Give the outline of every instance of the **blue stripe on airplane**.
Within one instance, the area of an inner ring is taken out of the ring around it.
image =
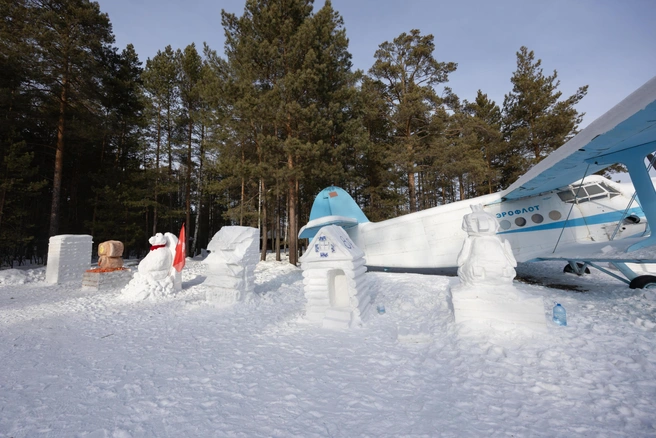
[[[615,211],[581,218],[572,219],[565,221],[560,221],[547,224],[521,228],[499,232],[496,234],[506,234],[522,232],[541,231],[545,230],[566,228],[589,225],[596,225],[604,223],[619,221],[622,217],[622,212]],[[628,215],[632,214],[640,217],[644,219],[644,214],[641,208],[637,207],[629,210]]]

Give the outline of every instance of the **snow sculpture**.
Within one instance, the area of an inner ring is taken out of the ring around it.
[[[472,212],[463,218],[462,229],[469,234],[457,259],[459,281],[451,286],[453,307],[456,323],[467,321],[483,321],[521,326],[540,331],[546,331],[544,306],[541,298],[535,298],[516,289],[513,284],[517,264],[508,242],[500,239],[496,234],[499,228],[496,218],[483,210],[483,205],[471,205]]]
[[[496,235],[499,225],[494,215],[484,211],[482,204],[471,205],[472,213],[465,215],[463,219],[462,228],[468,234],[457,260],[458,267],[458,276],[462,284],[470,286],[481,285],[511,285],[516,274],[515,268],[517,264],[508,241],[503,241]]]
[[[175,254],[175,248],[178,242],[177,236],[167,232],[166,234],[158,233],[149,239],[149,243],[151,244],[150,251],[143,260],[139,263],[137,271],[132,279],[122,291],[123,295],[134,300],[142,300],[148,298],[156,298],[165,296],[181,290],[181,273],[176,271],[173,266],[173,262]]]
[[[124,249],[123,243],[119,241],[111,240],[102,243],[98,245],[98,253],[99,257],[98,264],[100,267],[86,270],[83,277],[83,288],[96,290],[107,289],[116,289],[124,287],[132,278],[132,272],[128,269],[123,267],[123,261],[122,256]]]
[[[307,299],[306,316],[309,321],[322,323],[323,327],[332,328],[348,328],[360,325],[365,321],[371,310],[370,280],[365,276],[366,270],[364,254],[354,243],[342,228],[334,225],[330,225],[320,229],[312,240],[307,250],[300,259],[303,272],[305,296]]]
[[[123,267],[123,261],[122,256],[124,249],[123,242],[112,240],[99,244],[98,249],[98,254],[99,258],[98,263],[99,267],[103,269],[115,269]]]
[[[91,266],[92,240],[92,236],[88,235],[59,235],[50,237],[46,273],[46,283],[54,284],[66,282],[77,281],[81,283],[84,272]]]
[[[210,252],[202,262],[207,266],[207,277],[203,284],[210,287],[206,291],[206,300],[217,306],[228,306],[244,299],[254,291],[255,268],[259,261],[259,230],[251,227],[235,226],[224,226],[214,235],[207,248]]]
[[[172,265],[174,254],[168,247],[170,243],[167,237],[161,233],[158,233],[149,239],[149,243],[151,244],[150,251],[144,259],[138,264],[138,272],[142,275],[157,281],[165,280],[169,275]]]

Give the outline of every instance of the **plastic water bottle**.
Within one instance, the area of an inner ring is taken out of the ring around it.
[[[384,314],[385,312],[385,306],[381,304],[377,305],[377,312],[380,314]]]
[[[561,326],[566,326],[567,324],[567,319],[566,312],[565,308],[560,305],[562,304],[557,303],[556,304],[553,308],[553,322],[558,325]]]

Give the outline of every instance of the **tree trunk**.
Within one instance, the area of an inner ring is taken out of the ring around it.
[[[458,178],[459,189],[460,193],[459,200],[463,200],[467,199],[467,196],[463,178],[463,175],[459,175]]]
[[[201,127],[201,134],[199,156],[198,185],[198,189],[196,217],[194,232],[194,236],[192,244],[191,253],[192,257],[196,255],[197,245],[200,225],[201,209],[202,205],[203,185],[203,179],[204,147],[204,139],[205,127],[203,124]]]
[[[281,223],[280,200],[280,196],[278,192],[276,203],[276,228],[275,232],[276,236],[276,261],[281,261],[280,245]]]
[[[64,69],[64,74],[62,78],[62,85],[57,133],[57,140],[53,181],[53,187],[51,207],[49,236],[57,235],[59,231],[60,213],[60,198],[63,173],[64,134],[65,128],[65,117],[67,104],[69,84],[69,67],[67,62]]]
[[[187,163],[186,181],[185,188],[185,193],[186,201],[185,199],[186,218],[187,230],[189,229],[191,222],[191,212],[190,208],[191,204],[191,171],[192,165],[191,161],[192,155],[192,136],[193,124],[190,118],[188,138]],[[185,244],[187,249],[187,256],[189,256],[191,248],[188,244],[189,240],[188,235],[189,237],[190,232],[185,234],[186,240]]]
[[[171,111],[170,102],[167,106],[167,142],[168,164],[168,176],[167,181],[170,185],[172,181],[173,172],[172,163],[173,160],[172,155],[172,144],[171,142],[172,134]],[[172,230],[173,228],[173,218],[171,212],[173,209],[173,193],[169,190],[168,196],[169,218],[169,229]]]
[[[2,222],[3,210],[6,194],[6,189],[4,186],[3,188],[0,192],[0,226]]]
[[[262,198],[260,202],[261,204],[261,216],[260,220],[262,237],[261,238],[261,252],[260,259],[265,262],[266,259],[266,255],[268,243],[267,235],[268,231],[267,208],[267,204],[266,187],[263,179],[260,179]]]
[[[297,197],[295,177],[290,176],[288,180],[288,202],[289,234],[289,262],[294,265],[297,265],[298,259],[297,215],[296,213]],[[294,164],[293,157],[290,152],[288,155],[288,169],[291,173],[294,168]]]
[[[245,198],[245,179],[243,175],[245,161],[244,146],[242,142],[241,155],[242,168],[241,173],[242,173],[241,182],[240,205],[240,214],[239,225],[243,227],[243,209]]]
[[[417,211],[416,196],[416,183],[415,178],[414,169],[413,146],[411,140],[411,135],[410,120],[408,120],[406,124],[406,147],[408,155],[407,167],[408,189],[408,193],[410,204],[410,212],[414,212]]]
[[[156,156],[156,173],[155,180],[154,197],[153,220],[153,228],[152,235],[155,235],[157,233],[158,217],[158,196],[160,173],[160,161],[161,139],[161,108],[158,107],[157,124],[157,133]]]
[[[93,236],[95,231],[95,227],[97,215],[97,208],[99,200],[99,196],[97,192],[94,198],[94,207],[93,211],[92,220],[91,235]],[[101,147],[100,164],[99,168],[103,169],[104,158],[104,154],[106,146],[107,138],[107,130],[105,125],[105,133],[104,131]]]

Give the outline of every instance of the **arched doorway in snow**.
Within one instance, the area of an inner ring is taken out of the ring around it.
[[[348,308],[350,305],[350,300],[348,288],[347,278],[344,271],[341,269],[332,269],[328,271],[328,279],[329,295],[330,307],[335,308]]]

